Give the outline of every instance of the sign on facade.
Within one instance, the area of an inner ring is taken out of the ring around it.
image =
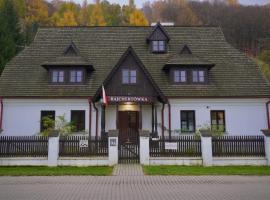
[[[88,147],[88,140],[80,140],[79,143],[79,147],[82,148]]]
[[[110,102],[152,102],[152,98],[150,97],[135,96],[129,97],[131,96],[108,96],[109,103]]]
[[[177,144],[178,143],[172,142],[165,142],[165,149],[168,150],[177,150],[178,149]]]
[[[116,139],[110,139],[110,146],[116,146]]]

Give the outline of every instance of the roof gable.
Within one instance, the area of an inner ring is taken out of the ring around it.
[[[148,35],[147,41],[156,40],[164,40],[169,41],[170,39],[169,35],[168,34],[162,25],[158,22],[154,27],[152,31],[149,36]]]
[[[63,55],[69,56],[67,55],[74,56],[78,56],[79,55],[79,51],[76,46],[73,42],[73,40],[68,47],[64,50]]]
[[[47,69],[50,67],[63,66],[82,66],[86,67],[90,70],[94,70],[94,69],[91,63],[83,57],[81,56],[79,51],[74,42],[71,42],[65,49],[62,54],[62,55],[56,57],[48,61],[46,61],[40,66],[42,66]]]
[[[188,45],[185,44],[182,48],[180,52],[180,54],[192,54],[192,52]]]
[[[135,95],[144,96],[157,97],[158,100],[162,102],[167,102],[165,97],[157,85],[154,81],[152,77],[135,52],[133,48],[130,46],[121,57],[117,63],[108,75],[104,81],[103,84],[106,89],[108,96],[112,95],[135,96]],[[121,69],[132,69],[137,71],[137,81],[136,85],[128,84],[122,84]],[[93,98],[94,102],[98,100],[101,94],[101,85]],[[114,93],[117,89],[117,94]]]
[[[215,66],[214,65],[214,64],[205,59],[198,56],[192,53],[191,48],[186,44],[182,46],[181,49],[180,53],[178,53],[172,56],[171,57],[164,66],[163,69],[164,70],[168,70],[171,66],[188,67],[205,67],[209,69]]]

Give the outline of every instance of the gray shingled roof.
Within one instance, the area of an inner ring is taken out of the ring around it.
[[[166,64],[167,65],[188,65],[186,66],[195,65],[213,65],[213,63],[211,63],[208,61],[197,56],[193,54],[176,54],[171,57]]]
[[[13,59],[6,67],[2,74],[0,81],[0,95],[6,97],[18,96],[22,97],[45,96],[49,97],[82,96],[93,96],[104,80],[129,46],[132,46],[136,53],[152,76],[153,80],[157,83],[159,87],[166,96],[191,97],[263,97],[270,96],[270,85],[262,75],[259,68],[254,62],[232,47],[226,42],[220,28],[214,27],[163,27],[170,36],[167,54],[152,54],[145,40],[153,28],[149,27],[63,27],[61,28],[40,28],[34,42],[27,48]],[[55,86],[48,84],[49,80],[48,71],[41,66],[45,62],[55,58],[62,53],[65,48],[70,44],[70,40],[74,42],[79,50],[82,57],[90,61],[95,69],[87,79],[85,85],[81,86]],[[162,70],[164,65],[168,62],[171,57],[181,50],[180,46],[188,43],[195,55],[216,65],[210,70],[209,79],[209,85],[170,85],[169,76]]]

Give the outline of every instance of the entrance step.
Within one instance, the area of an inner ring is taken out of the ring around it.
[[[142,176],[144,175],[142,166],[138,164],[117,164],[119,165],[115,165],[113,171],[113,176]]]

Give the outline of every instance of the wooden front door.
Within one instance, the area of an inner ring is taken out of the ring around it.
[[[127,143],[133,143],[137,144],[139,141],[139,112],[137,111],[119,111],[118,115],[119,131],[119,140],[120,144]]]

